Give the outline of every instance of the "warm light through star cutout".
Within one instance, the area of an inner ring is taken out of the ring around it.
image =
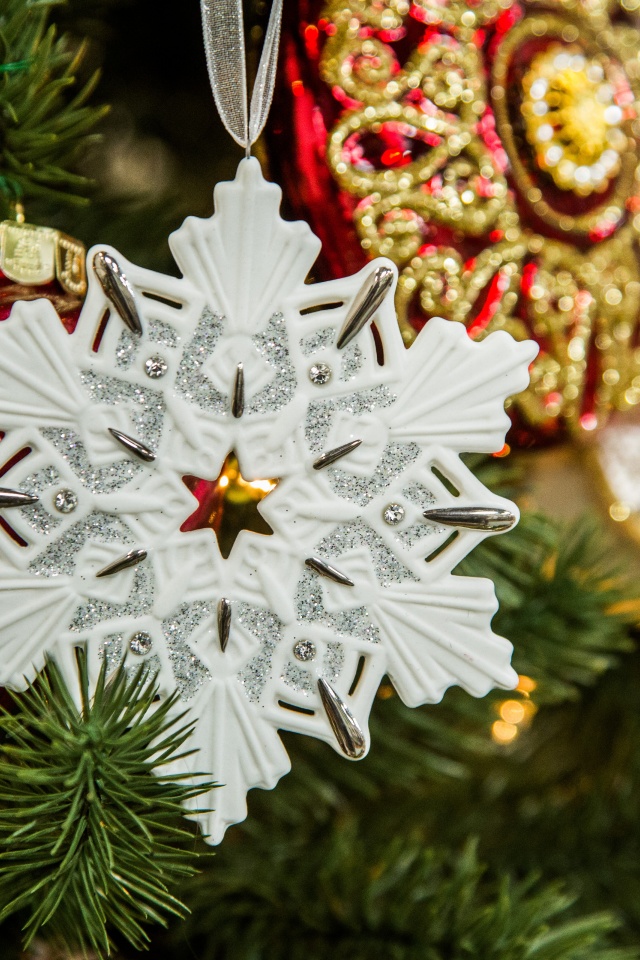
[[[219,476],[213,481],[189,475],[183,477],[183,482],[198,501],[198,507],[180,528],[184,532],[208,528],[215,532],[222,557],[228,558],[240,531],[244,529],[262,535],[273,535],[273,530],[259,512],[259,504],[277,485],[278,479],[260,479],[248,481],[242,475],[236,454],[231,451],[226,458]]]

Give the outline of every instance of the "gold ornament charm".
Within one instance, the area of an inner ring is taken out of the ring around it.
[[[5,276],[15,283],[27,286],[42,286],[57,280],[66,292],[83,297],[86,291],[85,249],[79,242],[55,229],[29,224],[19,219],[14,221],[8,220],[0,223],[0,269]]]

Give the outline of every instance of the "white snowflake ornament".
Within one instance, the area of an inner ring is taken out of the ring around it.
[[[460,452],[493,452],[502,446],[508,423],[503,400],[525,388],[537,346],[497,332],[476,344],[459,324],[432,319],[408,351],[401,342],[394,310],[395,267],[381,259],[351,278],[316,284],[304,282],[320,248],[307,225],[279,218],[280,189],[264,180],[255,158],[242,161],[235,181],[217,186],[213,218],[187,220],[170,243],[183,277],[176,279],[138,268],[111,249],[96,248],[89,254],[90,290],[75,333],[69,337],[48,301],[18,304],[0,330],[0,428],[5,432],[0,500],[0,681],[20,690],[51,655],[72,685],[76,676],[75,649],[86,648],[94,681],[105,658],[109,667],[146,663],[158,676],[163,699],[176,690],[196,725],[190,771],[207,772],[221,785],[203,803],[215,811],[201,817],[204,833],[216,844],[229,824],[244,819],[249,787],[271,788],[290,766],[277,730],[289,730],[321,738],[353,760],[365,755],[369,746],[367,719],[380,680],[386,673],[407,705],[437,702],[454,683],[476,696],[515,684],[510,644],[490,630],[496,602],[491,581],[451,576],[451,570],[480,540],[515,524],[516,506],[485,489],[460,460]],[[231,452],[238,458],[239,482],[265,495],[258,506],[271,534],[242,529],[225,559],[215,530]]]

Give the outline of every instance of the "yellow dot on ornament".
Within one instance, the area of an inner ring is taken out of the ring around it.
[[[585,356],[585,346],[583,340],[580,338],[575,337],[570,342],[568,348],[568,354],[570,359],[575,362],[583,360]]]
[[[609,510],[610,515],[613,520],[619,522],[623,522],[629,518],[631,510],[628,504],[619,501],[611,504]]]
[[[506,722],[502,720],[497,720],[492,725],[491,731],[493,740],[497,743],[505,745],[510,743],[518,736],[518,727],[514,724]]]
[[[500,705],[500,715],[503,721],[509,724],[518,724],[524,719],[525,711],[523,704],[519,701],[515,700],[508,700]]]
[[[622,292],[617,288],[611,288],[605,292],[605,299],[608,304],[612,305],[616,305],[620,303],[622,299]]]

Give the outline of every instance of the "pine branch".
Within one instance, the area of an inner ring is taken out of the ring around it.
[[[12,200],[35,197],[72,203],[82,203],[91,181],[73,172],[79,155],[95,137],[91,131],[108,110],[104,107],[88,107],[87,103],[95,88],[99,74],[92,76],[73,94],[84,53],[84,47],[74,50],[66,37],[57,38],[55,28],[47,25],[52,13],[59,5],[59,0],[41,0],[37,4],[21,0],[5,0],[0,17],[0,193],[7,209]]]
[[[617,924],[609,914],[576,917],[568,913],[574,901],[561,884],[541,885],[530,878],[516,883],[506,875],[489,875],[478,861],[473,842],[458,853],[425,848],[423,840],[406,830],[385,841],[383,832],[364,811],[360,818],[336,823],[332,831],[320,830],[303,841],[287,832],[253,831],[250,842],[224,846],[206,882],[193,885],[192,916],[173,935],[173,956],[186,944],[199,960],[376,960],[438,960],[443,957],[491,960],[631,960],[639,955],[635,949],[614,949],[608,936]]]
[[[151,922],[166,924],[167,915],[183,916],[185,907],[170,891],[177,882],[194,873],[193,855],[184,848],[194,836],[181,822],[182,804],[198,796],[207,786],[195,787],[161,772],[183,750],[192,729],[174,717],[175,698],[154,706],[158,687],[139,670],[132,676],[122,667],[107,680],[104,665],[92,700],[89,695],[86,656],[78,655],[83,704],[79,710],[53,661],[24,695],[14,695],[14,712],[1,715],[2,745],[0,749],[0,847],[4,864],[0,881],[0,922],[16,911],[25,911],[25,946],[43,929],[48,937],[104,958],[110,951],[110,927],[117,931],[139,949],[149,940],[144,926]]]

